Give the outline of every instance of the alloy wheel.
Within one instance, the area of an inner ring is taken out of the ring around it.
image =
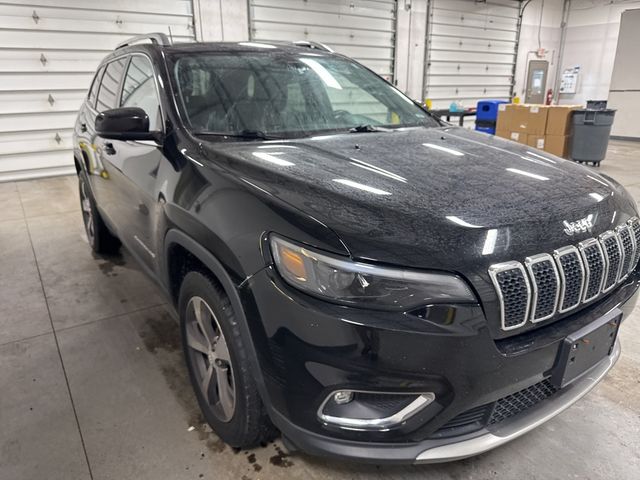
[[[224,422],[230,421],[235,411],[235,384],[232,365],[226,340],[219,323],[211,308],[202,297],[194,296],[188,302],[186,313],[185,331],[188,354],[191,360],[198,387],[205,400],[217,418]]]

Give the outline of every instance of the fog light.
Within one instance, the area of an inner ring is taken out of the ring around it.
[[[346,404],[352,401],[353,399],[353,392],[351,391],[337,391],[334,395],[333,399],[336,404]]]

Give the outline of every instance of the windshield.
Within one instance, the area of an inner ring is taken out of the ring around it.
[[[179,55],[175,57],[172,67],[181,110],[188,128],[197,133],[214,133],[234,135],[257,133],[285,138],[337,131],[366,126],[392,128],[416,126],[438,126],[437,122],[409,99],[382,79],[358,64],[339,57],[313,53],[243,53],[221,54],[208,53]]]

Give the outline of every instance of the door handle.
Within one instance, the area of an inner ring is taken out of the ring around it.
[[[104,145],[104,150],[107,155],[113,155],[117,152],[116,151],[112,143],[110,142],[106,142]]]
[[[87,127],[86,123],[82,123],[81,122],[80,127],[81,132],[87,132]]]

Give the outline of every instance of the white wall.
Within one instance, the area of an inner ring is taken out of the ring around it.
[[[561,33],[561,22],[564,0],[532,0],[525,9],[522,22],[516,69],[514,94],[524,102],[525,96],[527,65],[530,60],[546,60],[550,63],[547,75],[547,89],[551,88],[555,90],[553,83],[558,61]],[[548,52],[542,57],[537,57],[535,52],[540,48],[544,48]],[[540,24],[540,44],[538,40],[538,28]]]
[[[561,69],[579,65],[581,69],[578,84],[578,90],[576,94],[561,94],[560,103],[568,104],[608,98],[618,37],[621,12],[627,9],[640,8],[640,1],[617,1],[613,3],[609,0],[572,0],[568,23],[564,55]]]

